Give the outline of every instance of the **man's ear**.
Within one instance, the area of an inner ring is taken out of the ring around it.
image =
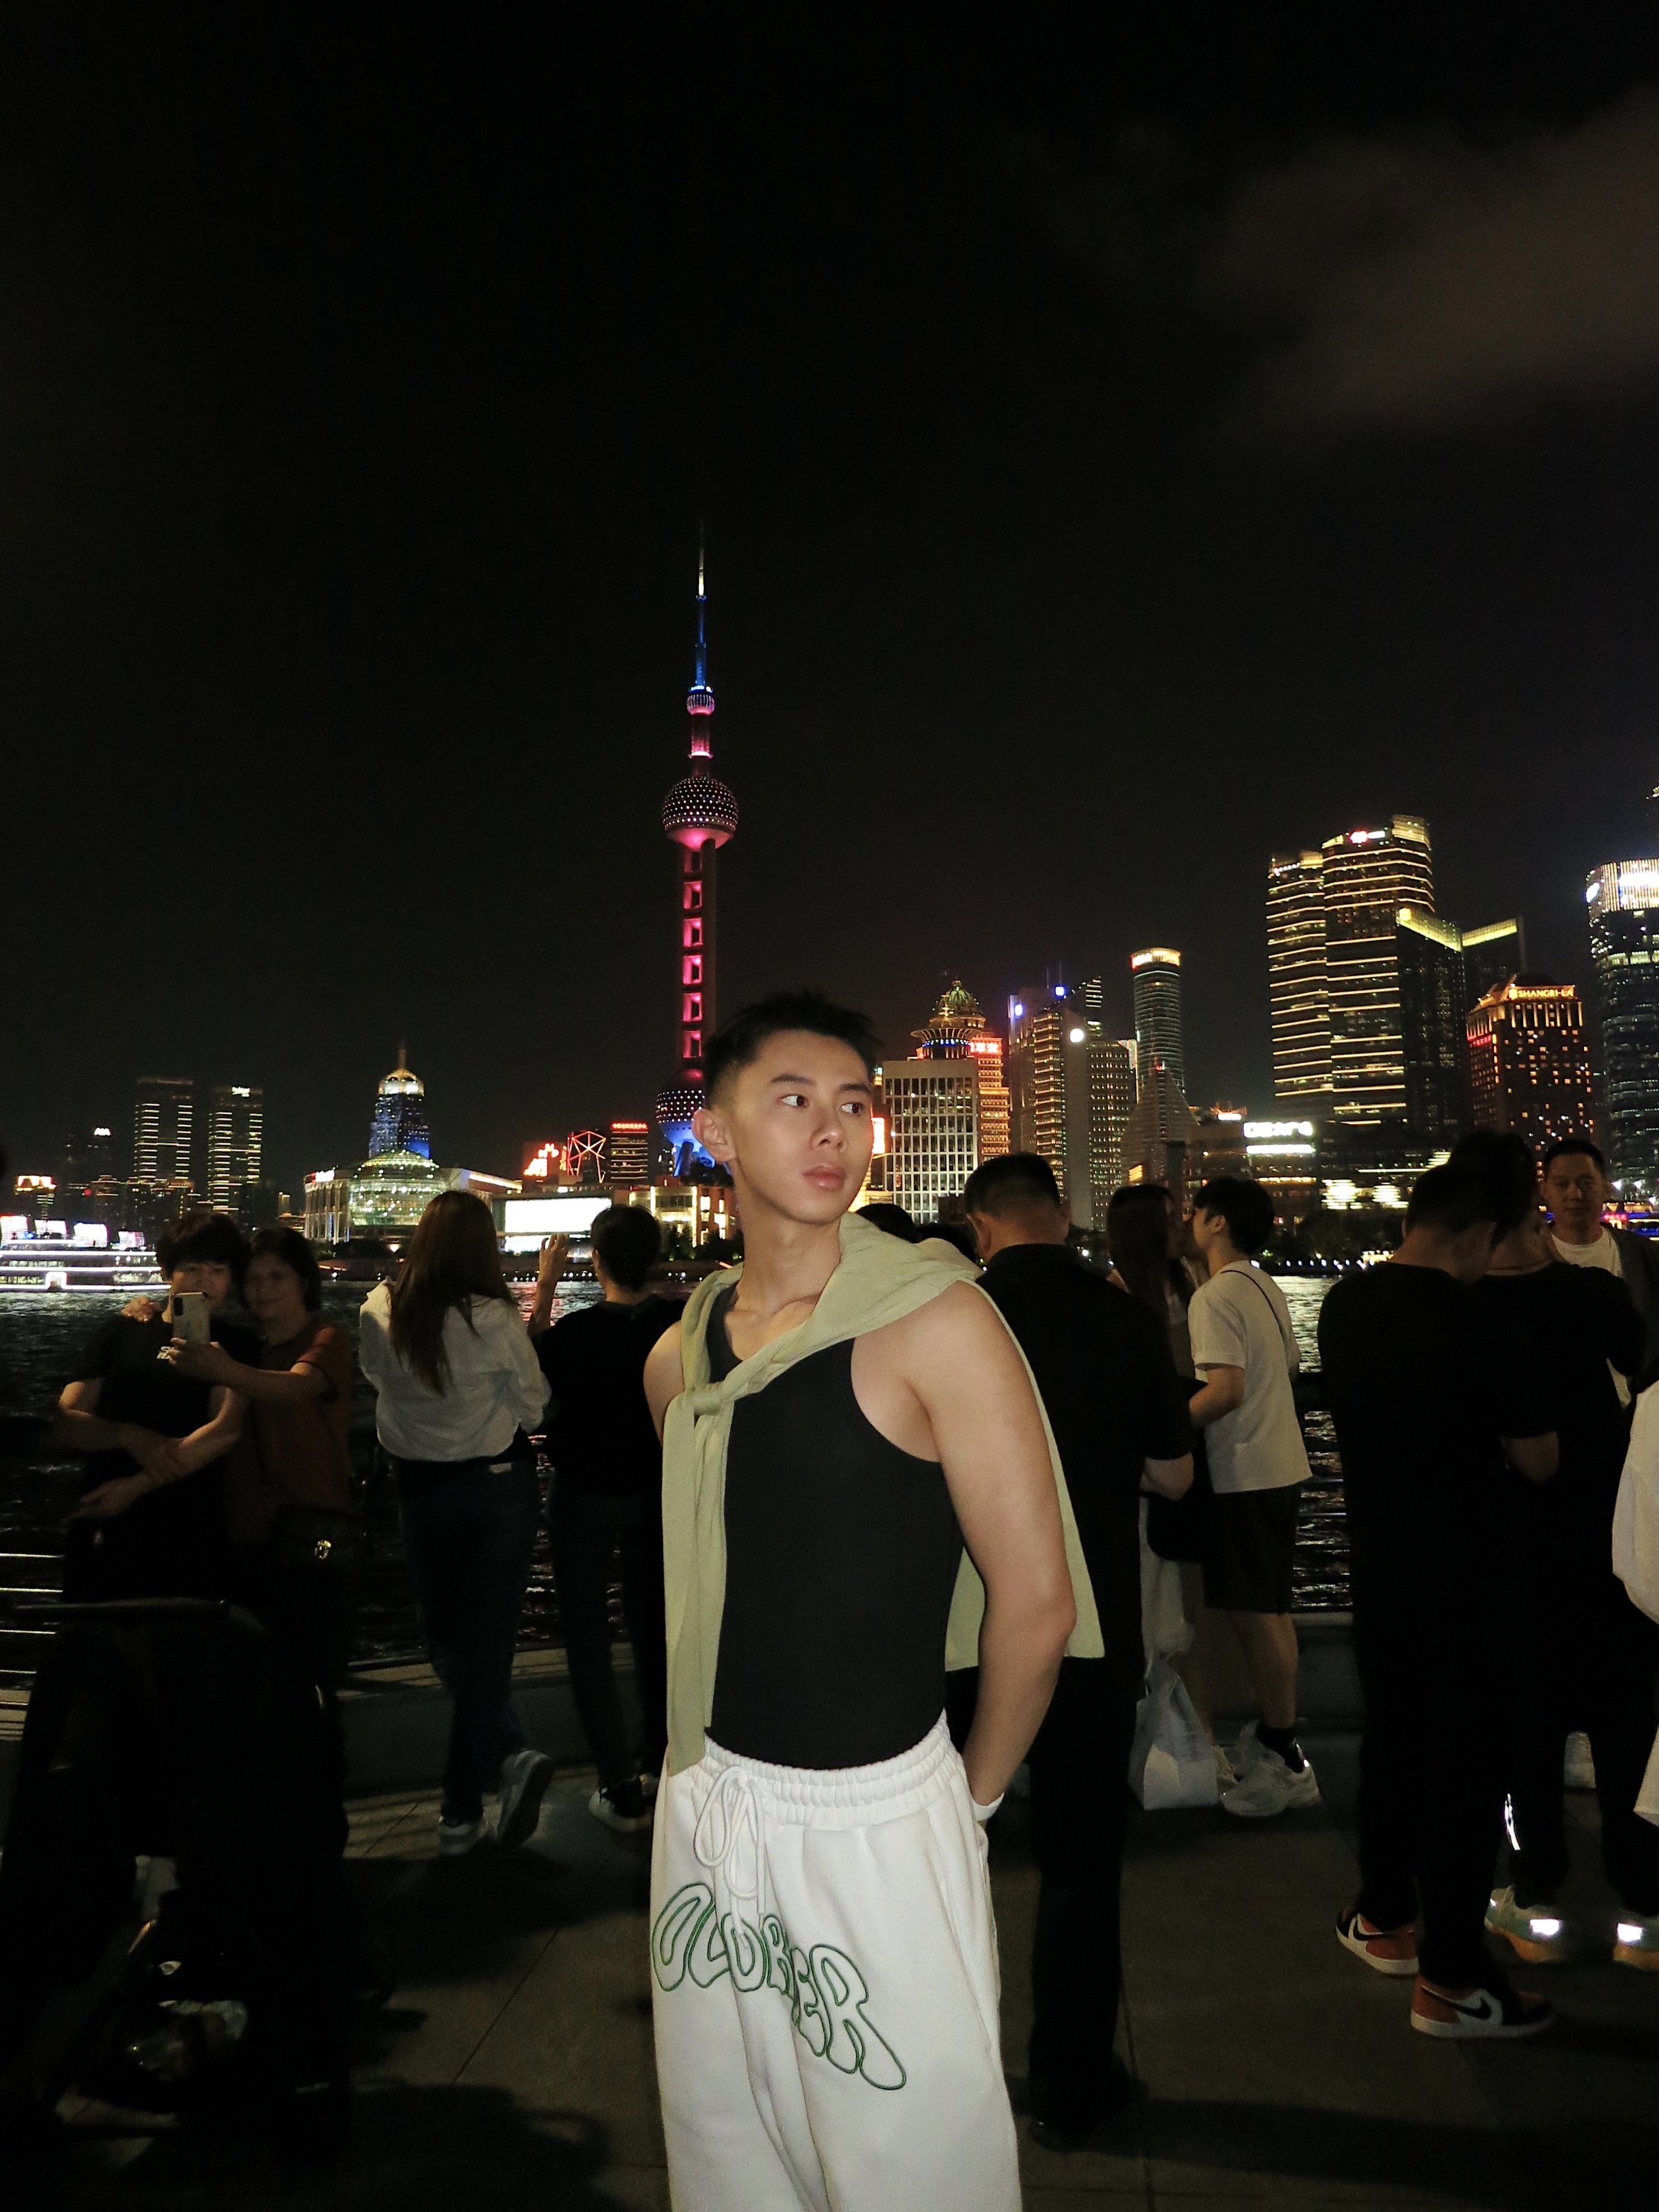
[[[694,1115],[691,1126],[694,1135],[711,1157],[721,1164],[729,1166],[735,1155],[735,1149],[724,1116],[718,1107],[705,1105]]]

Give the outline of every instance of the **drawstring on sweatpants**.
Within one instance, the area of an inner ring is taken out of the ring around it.
[[[728,1766],[719,1776],[709,1790],[696,1823],[692,1844],[698,1862],[710,1871],[724,1866],[728,1887],[736,1898],[759,1899],[763,1841],[762,1803],[750,1775],[739,1766]]]

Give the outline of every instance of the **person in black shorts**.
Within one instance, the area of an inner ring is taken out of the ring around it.
[[[1205,1607],[1224,1613],[1243,1649],[1258,1705],[1259,1720],[1239,1741],[1237,1783],[1222,1796],[1223,1809],[1237,1817],[1266,1818],[1319,1802],[1318,1784],[1296,1736],[1298,1646],[1291,1611],[1291,1573],[1300,1487],[1310,1474],[1291,1386],[1300,1356],[1284,1296],[1273,1279],[1253,1263],[1274,1225],[1272,1200],[1258,1182],[1222,1176],[1204,1183],[1194,1200],[1192,1237],[1209,1275],[1192,1298],[1188,1316],[1194,1362],[1204,1382],[1189,1404],[1190,1419],[1204,1431],[1213,1499],[1207,1526],[1203,1572]]]
[[[1400,1249],[1387,1262],[1346,1274],[1327,1294],[1318,1324],[1323,1385],[1340,1453],[1350,1534],[1355,1654],[1364,1700],[1358,1796],[1360,1891],[1337,1922],[1338,1941],[1379,1973],[1414,1978],[1411,2026],[1433,2038],[1522,2037],[1547,2028],[1553,2015],[1543,1998],[1515,1989],[1490,1955],[1483,1930],[1501,1827],[1504,1687],[1497,1648],[1501,1591],[1496,1541],[1509,1467],[1528,1481],[1547,1481],[1556,1468],[1557,1444],[1535,1357],[1519,1334],[1501,1333],[1473,1293],[1515,1211],[1512,1194],[1474,1165],[1431,1169],[1414,1186]]]
[[[71,1603],[142,1597],[222,1597],[231,1585],[222,1463],[244,1428],[247,1402],[237,1391],[185,1376],[171,1365],[174,1299],[188,1292],[208,1297],[213,1339],[240,1363],[258,1364],[259,1340],[252,1330],[222,1320],[221,1310],[239,1288],[247,1252],[240,1231],[229,1217],[204,1211],[185,1216],[157,1237],[157,1263],[171,1285],[167,1304],[153,1319],[118,1313],[100,1322],[83,1348],[76,1376],[60,1395],[53,1440],[86,1457],[86,1480],[69,1526],[64,1595]]]
[[[679,1302],[653,1294],[648,1279],[661,1252],[656,1218],[642,1206],[613,1206],[596,1218],[591,1227],[592,1265],[604,1299],[545,1327],[560,1255],[555,1248],[544,1260],[530,1326],[551,1393],[547,1411],[548,1447],[554,1471],[548,1511],[552,1560],[573,1693],[599,1775],[589,1810],[608,1826],[627,1833],[650,1825],[641,1776],[654,1788],[667,1741],[661,1522],[661,1451],[643,1393],[644,1364],[656,1340],[679,1317]],[[631,1742],[612,1667],[608,1599],[613,1559],[617,1560],[642,1725],[643,1744]]]

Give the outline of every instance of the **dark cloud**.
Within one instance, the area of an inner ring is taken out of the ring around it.
[[[1642,89],[1573,127],[1479,140],[1446,130],[1328,136],[1298,151],[1224,174],[1199,149],[1146,129],[1123,137],[1105,173],[1068,175],[1054,154],[1028,143],[1011,149],[1008,163],[1066,252],[1087,258],[1125,303],[1193,309],[1241,348],[1231,420],[1249,435],[1277,437],[1380,431],[1411,434],[1506,418],[1551,398],[1613,395],[1659,368],[1659,94]]]

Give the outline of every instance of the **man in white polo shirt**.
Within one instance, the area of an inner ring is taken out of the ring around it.
[[[1551,1239],[1556,1258],[1570,1264],[1600,1268],[1624,1279],[1644,1322],[1646,1334],[1644,1367],[1638,1382],[1650,1376],[1659,1358],[1659,1245],[1631,1231],[1609,1228],[1601,1217],[1613,1195],[1601,1151],[1589,1138],[1574,1135],[1558,1139],[1545,1149],[1541,1164],[1542,1196],[1551,1215]],[[1631,1393],[1624,1377],[1615,1373],[1614,1382],[1622,1402],[1629,1404]]]
[[[1297,1642],[1290,1608],[1298,1487],[1310,1473],[1291,1388],[1300,1358],[1284,1294],[1253,1261],[1272,1235],[1273,1202],[1259,1183],[1224,1176],[1204,1183],[1194,1198],[1193,1240],[1210,1274],[1192,1301],[1188,1315],[1194,1364],[1205,1381],[1189,1405],[1193,1422],[1204,1430],[1215,1501],[1204,1577],[1206,1604],[1227,1614],[1244,1652],[1260,1714],[1238,1783],[1222,1797],[1223,1808],[1240,1817],[1263,1818],[1319,1801],[1318,1784],[1296,1740]]]

